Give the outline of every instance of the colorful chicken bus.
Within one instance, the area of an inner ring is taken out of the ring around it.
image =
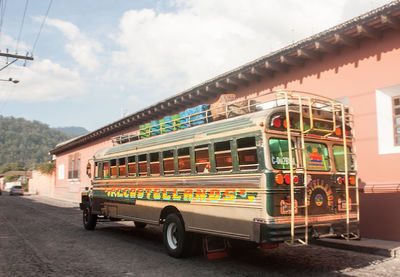
[[[354,149],[354,133],[350,112],[342,103],[318,95],[293,91],[268,92],[256,99],[246,100],[253,108],[229,103],[224,106],[226,118],[184,129],[123,144],[99,151],[94,157],[95,171],[91,187],[82,194],[83,225],[86,229],[93,230],[98,219],[120,219],[134,221],[136,228],[144,228],[146,224],[163,225],[163,239],[168,254],[174,257],[181,257],[187,254],[194,244],[194,236],[210,236],[249,241],[262,246],[275,246],[280,243],[297,244],[307,244],[309,239],[330,236],[342,236],[349,239],[358,237],[359,221],[358,189]],[[248,109],[246,113],[230,113],[232,107]],[[207,116],[217,118],[212,110]]]

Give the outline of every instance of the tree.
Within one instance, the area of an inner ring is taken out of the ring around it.
[[[36,164],[46,162],[50,160],[50,156],[48,154],[49,150],[54,148],[59,143],[72,138],[72,136],[53,129],[47,125],[36,121],[29,121],[22,118],[6,117],[0,116],[0,174],[12,170],[21,170],[31,168]],[[5,164],[15,164],[16,163],[20,166],[10,166]]]
[[[9,182],[13,182],[18,180],[20,176],[19,175],[9,174],[11,175],[7,175],[4,179],[6,183]]]
[[[37,165],[35,168],[35,169],[40,171],[42,174],[46,174],[49,175],[55,171],[56,166],[55,162],[45,162],[47,163],[42,163]]]

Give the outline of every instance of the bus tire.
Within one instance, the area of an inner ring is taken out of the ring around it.
[[[188,255],[191,248],[190,234],[185,231],[184,225],[182,220],[177,214],[173,213],[168,215],[164,223],[163,228],[163,241],[169,255],[176,258],[180,258]]]
[[[146,227],[147,225],[147,224],[142,222],[134,221],[134,223],[135,227],[141,229]]]
[[[96,226],[97,222],[97,215],[93,214],[92,213],[90,208],[89,207],[83,210],[83,224],[85,229],[88,230],[94,230]]]

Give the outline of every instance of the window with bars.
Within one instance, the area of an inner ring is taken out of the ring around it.
[[[173,175],[175,174],[174,161],[174,154],[173,150],[168,150],[163,152],[163,159],[164,175]]]
[[[392,98],[393,116],[394,135],[394,143],[396,146],[400,146],[400,96],[396,96]]]
[[[68,156],[68,179],[80,179],[80,153],[76,153]]]

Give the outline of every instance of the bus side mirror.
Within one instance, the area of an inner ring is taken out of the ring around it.
[[[86,173],[89,178],[91,178],[91,165],[92,164],[88,163],[86,169]]]

